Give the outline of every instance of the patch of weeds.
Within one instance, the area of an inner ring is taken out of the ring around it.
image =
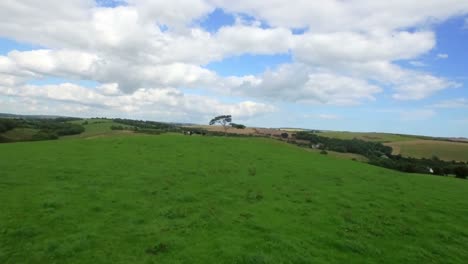
[[[254,255],[245,255],[237,258],[235,262],[233,263],[244,264],[262,264],[271,263],[271,262],[267,260],[267,259],[264,255],[256,254]]]
[[[42,206],[45,211],[52,212],[60,208],[61,206],[61,205],[55,202],[44,202],[42,205]]]
[[[252,203],[253,202],[258,202],[262,200],[263,200],[264,196],[263,196],[262,192],[259,191],[255,192],[251,190],[248,190],[246,194],[246,199],[247,201]]]
[[[57,209],[59,208],[59,204],[54,202],[44,202],[42,206],[44,207],[42,208],[48,208]]]
[[[95,236],[88,234],[73,234],[63,239],[58,240],[48,241],[45,245],[45,250],[50,257],[55,258],[69,258],[74,256],[74,255],[87,250],[94,248],[95,244]]]
[[[165,211],[162,212],[161,215],[169,219],[176,219],[183,218],[187,217],[188,214],[187,209],[183,208],[172,208],[174,209],[169,209]]]
[[[180,202],[188,203],[195,202],[196,200],[195,196],[189,195],[184,195],[186,196],[178,197],[176,200]]]
[[[247,219],[249,219],[254,216],[250,213],[240,213],[239,215],[244,218]]]
[[[148,254],[155,255],[162,254],[160,253],[165,253],[169,251],[169,245],[161,242],[151,247],[147,248],[145,252]]]
[[[16,240],[25,239],[30,239],[38,235],[39,233],[37,229],[33,227],[31,227],[24,226],[13,230],[9,229],[4,230],[4,232],[5,234],[15,238]]]
[[[94,212],[99,213],[97,212],[102,212],[103,211],[102,207],[96,206],[95,206],[91,208],[91,211]]]
[[[255,176],[257,172],[256,168],[254,167],[249,167],[248,170],[248,174],[251,176]]]

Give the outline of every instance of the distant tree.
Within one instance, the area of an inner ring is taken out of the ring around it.
[[[435,167],[433,170],[433,174],[438,175],[444,176],[445,175],[444,170],[444,169],[439,167]]]
[[[288,133],[281,133],[281,137],[285,139],[289,137]]]
[[[228,126],[232,121],[232,116],[230,115],[221,115],[214,117],[211,121],[210,119],[209,125],[219,124],[223,126],[224,132],[226,135],[228,127]]]
[[[457,178],[466,179],[468,176],[468,167],[464,166],[459,166],[455,168],[454,168],[453,172],[454,172]]]

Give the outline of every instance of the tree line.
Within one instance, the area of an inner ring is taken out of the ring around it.
[[[61,136],[80,134],[80,133],[84,132],[84,127],[78,124],[74,124],[67,121],[75,120],[76,119],[67,118],[45,119],[33,119],[29,118],[25,119],[21,118],[0,118],[0,133],[3,133],[12,130],[16,128],[25,128],[36,129],[38,130],[31,138],[23,140],[48,140],[57,139]],[[0,135],[0,142],[12,142],[12,140]]]
[[[118,119],[113,119],[114,122],[125,125],[129,126],[132,128],[131,130],[143,132],[142,131],[150,132],[152,130],[157,130],[163,132],[173,131],[177,131],[180,129],[176,126],[171,124],[159,122],[138,120],[124,119],[116,118]],[[114,126],[114,130],[122,130],[125,128],[122,126]]]
[[[310,147],[327,150],[345,153],[352,153],[362,155],[369,159],[369,163],[378,166],[405,172],[441,175],[448,175],[452,174],[459,178],[468,178],[468,168],[466,163],[454,161],[443,161],[436,157],[430,159],[424,158],[421,159],[401,156],[392,154],[392,148],[377,142],[371,142],[358,139],[341,139],[325,137],[309,132],[302,131],[295,134],[295,138],[299,140],[304,140],[309,142]]]

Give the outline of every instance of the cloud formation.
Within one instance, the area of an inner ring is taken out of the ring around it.
[[[194,115],[201,115],[225,112],[247,117],[273,111],[277,102],[289,102],[307,104],[356,105],[375,100],[380,93],[388,90],[394,100],[421,100],[445,89],[460,86],[456,82],[419,70],[405,68],[396,62],[406,60],[418,67],[417,58],[431,51],[436,45],[436,37],[430,26],[453,17],[468,13],[468,2],[455,0],[399,1],[390,2],[357,0],[345,1],[290,1],[276,0],[272,1],[178,0],[174,1],[152,0],[128,0],[115,7],[106,7],[89,0],[47,0],[41,1],[26,0],[22,1],[1,1],[0,6],[0,36],[42,47],[28,51],[12,51],[0,58],[0,91],[5,96],[34,100],[45,103],[66,101],[86,108],[101,107],[123,112],[136,111],[153,111],[155,105],[159,106],[157,111]],[[269,69],[258,75],[236,76],[222,76],[205,66],[209,63],[244,54],[261,55],[285,54],[292,56],[292,62]],[[199,26],[217,7],[235,16],[250,16],[248,20],[238,19],[231,25],[222,25],[213,33]],[[55,76],[69,80],[92,80],[101,84],[94,88],[83,87],[67,83],[57,85],[31,86],[31,81]],[[227,103],[215,98],[223,98],[233,96],[238,103]],[[447,54],[438,54],[439,58],[448,58]],[[187,88],[197,92],[187,94]]]

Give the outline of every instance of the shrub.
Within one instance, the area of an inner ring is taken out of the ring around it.
[[[456,177],[457,178],[466,179],[468,176],[468,167],[464,166],[457,166],[459,167],[455,167],[453,171],[455,173]]]
[[[325,150],[322,150],[320,153],[321,154],[326,155],[329,153]]]
[[[281,133],[281,137],[286,139],[287,138],[289,137],[288,133]]]
[[[256,174],[256,168],[254,167],[250,167],[248,170],[248,174],[251,176],[255,176]]]
[[[33,135],[32,139],[33,141],[48,140],[54,140],[58,139],[58,137],[55,133],[47,131],[41,131],[34,135]]]

